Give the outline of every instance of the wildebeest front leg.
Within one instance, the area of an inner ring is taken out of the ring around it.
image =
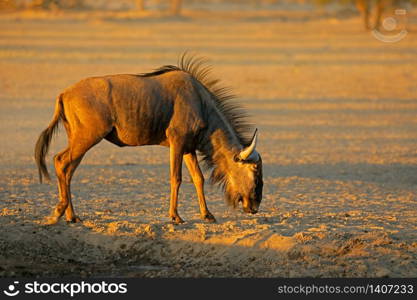
[[[170,179],[171,191],[170,204],[169,215],[173,222],[177,224],[184,222],[178,214],[177,210],[178,198],[178,194],[182,179],[182,168],[183,152],[182,147],[175,144],[170,144]]]
[[[204,190],[204,178],[198,163],[197,156],[195,152],[193,152],[188,154],[184,155],[184,160],[191,176],[197,192],[200,210],[201,218],[207,221],[212,222],[216,221],[214,217],[210,212],[207,207],[205,199]]]

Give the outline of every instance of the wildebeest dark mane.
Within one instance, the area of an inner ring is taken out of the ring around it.
[[[175,71],[179,71],[180,69],[179,67],[172,65],[165,65],[161,67],[154,70],[154,71],[146,73],[142,73],[138,74],[137,75],[141,77],[151,77],[160,75],[168,72]]]
[[[235,100],[236,96],[231,92],[231,88],[221,85],[219,79],[212,78],[210,75],[212,69],[208,62],[208,60],[203,57],[198,57],[185,52],[178,60],[177,66],[171,65],[165,65],[151,72],[138,74],[138,76],[145,77],[149,77],[161,75],[168,72],[177,71],[183,71],[189,73],[203,85],[212,96],[214,103],[230,124],[242,145],[246,146],[250,144],[251,140],[250,132],[252,131],[252,126],[247,121],[248,115]]]

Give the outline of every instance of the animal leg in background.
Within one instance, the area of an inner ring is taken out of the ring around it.
[[[370,29],[370,4],[368,0],[356,0],[356,5],[358,9],[362,16],[364,23],[365,29]]]
[[[214,217],[210,212],[207,207],[204,192],[204,178],[198,163],[197,156],[195,152],[194,152],[184,155],[184,160],[187,167],[191,176],[197,192],[200,210],[201,217],[202,219],[210,222],[214,222],[216,221]]]

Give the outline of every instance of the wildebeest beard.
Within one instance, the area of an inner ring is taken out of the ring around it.
[[[234,208],[237,208],[239,204],[240,201],[242,201],[242,196],[238,193],[239,192],[231,191],[225,187],[224,194],[226,202],[226,203]]]
[[[232,186],[231,188],[230,184],[227,179],[226,173],[217,165],[211,164],[212,168],[213,168],[212,173],[210,177],[210,183],[213,184],[218,184],[223,191],[224,193],[225,202],[229,205],[235,208],[238,206],[239,200],[243,199],[242,198],[241,195],[237,191],[233,191]],[[205,163],[206,168],[208,168],[208,162],[213,163],[206,158]]]

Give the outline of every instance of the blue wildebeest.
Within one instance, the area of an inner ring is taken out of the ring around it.
[[[43,176],[49,180],[45,159],[53,134],[62,121],[68,136],[68,147],[54,156],[55,171],[58,179],[59,201],[50,217],[46,219],[46,224],[55,224],[65,212],[67,222],[76,222],[80,220],[75,214],[71,200],[70,185],[73,174],[86,152],[103,139],[107,140],[119,146],[163,145],[170,148],[170,174],[171,192],[169,215],[173,222],[179,223],[183,222],[177,211],[178,193],[182,176],[182,163],[184,159],[197,191],[201,218],[214,223],[215,219],[207,207],[203,190],[204,178],[199,166],[196,153],[200,153],[206,166],[212,170],[211,181],[222,185],[227,203],[235,207],[241,202],[244,211],[248,213],[257,213],[261,201],[263,184],[261,155],[256,151],[257,132],[252,137],[248,135],[250,128],[245,121],[245,115],[239,107],[233,103],[229,90],[219,86],[218,81],[209,78],[210,69],[203,59],[184,54],[179,61],[178,66],[164,66],[150,73],[134,75],[124,74],[87,78],[68,88],[57,97],[54,115],[48,127],[41,134],[35,146],[35,156],[41,182]]]

